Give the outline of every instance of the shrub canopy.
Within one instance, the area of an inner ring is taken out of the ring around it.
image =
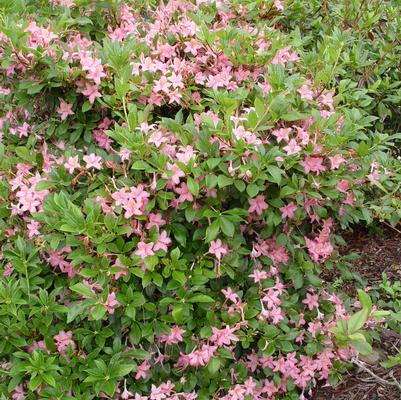
[[[323,269],[337,267],[346,272],[346,261],[338,255],[337,246],[344,243],[337,231],[379,217],[395,225],[401,217],[399,163],[387,153],[399,136],[393,132],[392,106],[399,101],[399,81],[393,82],[397,60],[385,55],[400,50],[395,23],[382,41],[375,42],[366,32],[397,12],[390,2],[366,15],[344,1],[324,11],[316,1],[186,1],[152,2],[57,0],[49,2],[13,2],[3,10],[0,32],[1,87],[0,204],[3,279],[0,284],[1,392],[14,398],[91,399],[100,397],[129,399],[299,399],[319,381],[337,381],[352,356],[367,353],[385,312],[379,311],[362,291],[357,302],[334,291],[319,276]],[[359,73],[366,65],[373,70],[361,84]],[[345,31],[338,23],[342,14]]]

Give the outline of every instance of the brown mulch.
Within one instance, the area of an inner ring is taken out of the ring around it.
[[[401,234],[396,230],[384,227],[382,233],[373,234],[361,229],[344,237],[348,245],[346,249],[347,253],[354,252],[359,254],[360,258],[354,262],[352,268],[366,279],[371,286],[378,283],[382,280],[382,274],[386,273],[388,277],[391,281],[401,280]]]
[[[361,257],[352,263],[351,270],[358,273],[367,280],[369,286],[374,286],[381,282],[383,272],[392,281],[401,280],[401,233],[393,229],[384,227],[382,233],[374,233],[361,229],[345,237],[348,246],[342,251],[347,253],[356,252]],[[395,386],[381,383],[367,372],[356,367],[345,376],[343,381],[334,388],[318,386],[309,400],[401,400],[401,391]],[[401,382],[401,365],[390,369],[384,369],[377,362],[367,366],[373,373],[387,381],[391,382],[393,377]],[[393,336],[389,330],[382,333],[381,351],[386,355],[392,353],[396,348],[400,348],[401,341],[399,337]],[[351,293],[356,293],[353,284],[344,282],[346,292]],[[331,273],[324,279],[334,279],[337,277]]]

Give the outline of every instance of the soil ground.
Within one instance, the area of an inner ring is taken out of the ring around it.
[[[359,230],[345,237],[348,245],[343,253],[356,252],[361,257],[353,263],[351,269],[367,280],[370,286],[374,286],[381,282],[383,271],[391,281],[401,280],[401,232],[388,228],[383,228],[383,232],[374,234],[363,230]],[[310,400],[401,400],[401,391],[396,387],[381,382],[362,369],[356,367],[348,373],[340,384],[335,387],[317,387]],[[401,378],[401,365],[390,369],[384,369],[377,362],[369,366],[370,371],[387,381],[391,382],[393,377],[400,382]],[[386,354],[394,354],[395,349],[399,349],[401,345],[401,337],[384,332],[379,350]],[[353,283],[344,288],[348,292],[354,292]]]

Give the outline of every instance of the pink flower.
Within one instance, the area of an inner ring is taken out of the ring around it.
[[[292,202],[287,205],[280,208],[280,211],[282,215],[282,218],[287,218],[291,219],[294,215],[298,208],[298,207]]]
[[[87,83],[85,86],[85,88],[82,92],[82,94],[83,94],[89,98],[89,101],[92,105],[94,102],[97,97],[101,97],[101,93],[97,90],[100,88],[96,85]]]
[[[155,251],[162,250],[166,252],[167,252],[168,248],[168,247],[172,242],[170,238],[168,236],[166,231],[162,231],[157,242],[157,243],[154,244],[153,249]]]
[[[278,390],[272,381],[268,381],[267,378],[265,381],[264,379],[263,387],[262,389],[264,393],[266,393],[268,398],[273,398],[273,395],[278,392]]]
[[[161,214],[159,213],[149,213],[148,217],[148,221],[146,225],[146,229],[151,229],[152,227],[156,227],[158,231],[158,229],[162,226],[165,225],[166,221],[163,219]]]
[[[331,255],[333,251],[333,248],[331,244],[327,241],[311,240],[305,237],[305,241],[310,255],[313,261],[318,262],[320,258],[323,260],[328,259]]]
[[[225,295],[226,299],[230,300],[231,301],[235,304],[236,303],[240,300],[239,296],[229,287],[226,288],[228,289],[223,289],[221,290],[224,295]]]
[[[308,306],[309,310],[314,310],[312,309],[319,306],[319,301],[318,303],[319,298],[318,295],[313,295],[309,293],[307,293],[306,298],[301,302],[304,304]]]
[[[165,76],[160,76],[162,77],[158,80],[154,81],[154,84],[153,91],[157,93],[160,92],[169,93],[171,84]]]
[[[329,158],[331,165],[330,169],[333,170],[339,168],[339,167],[341,164],[346,162],[343,155],[341,154],[337,154]]]
[[[336,189],[341,192],[344,193],[346,193],[349,188],[350,190],[350,185],[348,181],[344,179],[343,179],[336,185]]]
[[[163,178],[169,179],[172,184],[177,186],[180,182],[180,178],[184,177],[186,176],[184,172],[175,164],[167,163],[166,169],[171,173],[167,174],[163,174]]]
[[[115,308],[119,307],[120,305],[121,304],[117,301],[116,296],[114,292],[108,294],[107,299],[104,305],[105,305],[106,309],[109,314],[114,314]]]
[[[64,164],[65,169],[71,174],[73,173],[75,169],[79,169],[80,167],[79,161],[78,160],[78,156],[73,156],[75,157],[69,157],[67,161]]]
[[[56,346],[58,351],[61,355],[66,355],[66,351],[69,345],[73,349],[75,348],[75,344],[73,340],[72,339],[72,331],[65,332],[63,330],[53,337],[56,342]]]
[[[14,270],[14,269],[11,263],[9,262],[5,264],[3,274],[4,277],[8,277],[11,276]]]
[[[215,240],[211,241],[209,249],[209,253],[215,255],[218,260],[220,260],[223,256],[227,254],[228,252],[227,246],[222,243],[220,239]]]
[[[313,100],[313,91],[306,85],[304,85],[299,89],[297,91],[300,95],[302,99],[309,100]]]
[[[72,110],[72,108],[73,104],[67,103],[63,100],[64,99],[59,98],[60,102],[60,104],[58,108],[57,107],[57,112],[61,115],[61,119],[62,121],[66,119],[69,115],[74,115],[74,113]]]
[[[24,400],[25,398],[25,394],[24,389],[22,384],[21,384],[17,386],[13,392],[11,398],[12,396],[12,400]]]
[[[121,149],[119,153],[120,157],[122,162],[127,161],[129,161],[132,153],[132,151],[127,149]]]
[[[265,271],[255,268],[253,271],[253,273],[248,276],[252,278],[253,278],[255,283],[258,283],[268,278],[268,273]]]
[[[147,360],[145,360],[139,365],[135,377],[136,380],[142,379],[146,379],[149,373],[150,367],[150,366]]]
[[[148,192],[144,190],[143,184],[139,184],[137,187],[133,186],[127,194],[126,189],[120,189],[111,195],[115,201],[117,206],[121,205],[125,211],[124,217],[129,218],[133,215],[143,215],[143,214],[148,203],[148,199],[150,196]]]
[[[152,256],[154,255],[154,251],[152,249],[154,245],[153,243],[146,243],[142,241],[140,241],[137,245],[137,249],[135,252],[136,255],[140,257],[143,261],[146,257],[150,256]]]
[[[120,396],[122,400],[127,400],[134,396],[134,394],[132,392],[128,391],[126,387],[124,387],[124,389]]]
[[[301,146],[298,145],[295,139],[291,139],[289,142],[284,148],[282,149],[286,151],[287,155],[291,155],[299,153],[302,149]]]
[[[249,207],[248,211],[249,213],[256,212],[256,214],[260,216],[262,215],[264,210],[268,209],[268,205],[265,201],[265,197],[263,195],[259,195],[255,198],[249,200],[250,207]]]
[[[32,220],[28,225],[27,223],[28,235],[28,236],[30,239],[37,235],[40,235],[40,233],[38,229],[40,228],[40,225],[38,221]]]
[[[326,167],[322,165],[323,161],[323,157],[317,157],[307,156],[304,161],[299,162],[304,168],[306,175],[310,172],[314,172],[318,175],[322,172],[326,170]]]
[[[89,154],[91,155],[85,155],[83,158],[86,164],[86,169],[93,168],[100,170],[102,169],[101,162],[100,164],[101,160],[102,160],[100,156],[97,156],[93,153]]]
[[[175,326],[171,328],[171,332],[168,334],[164,334],[159,337],[159,341],[166,344],[167,345],[177,344],[183,341],[183,337],[182,336],[185,332],[186,331],[182,329],[177,326]]]
[[[227,325],[224,329],[219,329],[215,327],[211,327],[213,335],[209,338],[210,341],[220,347],[224,345],[230,345],[231,341],[239,341],[239,338],[232,333],[236,331],[236,328],[231,328]]]
[[[197,56],[198,52],[202,47],[197,40],[193,39],[192,39],[189,41],[185,42],[186,48],[185,46],[184,52],[186,53],[190,53],[194,56]]]

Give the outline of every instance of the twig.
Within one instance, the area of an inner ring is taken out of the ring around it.
[[[399,233],[397,234],[401,234],[401,231],[399,230],[398,229],[387,222],[385,221],[382,222],[388,227],[396,231],[397,232]]]
[[[393,376],[393,382],[388,381],[375,374],[373,371],[366,367],[366,365],[362,362],[356,358],[352,358],[352,362],[364,371],[366,372],[382,384],[385,385],[397,386],[400,391],[401,391],[401,385],[397,382],[395,378]]]

